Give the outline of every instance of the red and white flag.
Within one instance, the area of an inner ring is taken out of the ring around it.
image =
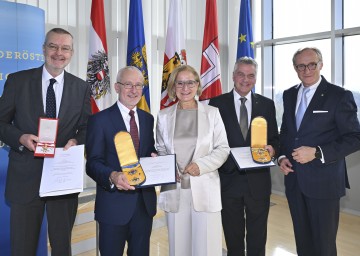
[[[207,0],[206,5],[206,14],[204,30],[204,34],[202,50],[202,56],[200,73],[202,86],[203,91],[201,97],[200,95],[200,100],[207,100],[222,94],[222,90],[220,77],[221,73],[220,64],[219,45],[218,40],[218,26],[217,9],[216,0]]]
[[[98,112],[110,106],[111,102],[111,93],[108,60],[106,36],[104,13],[104,7],[103,0],[92,0],[91,15],[91,20],[89,38],[89,58],[87,68],[87,77],[86,81],[90,84],[91,90],[91,96],[92,113]]]
[[[185,41],[183,23],[182,24],[183,19],[181,7],[181,0],[171,0],[169,8],[169,14],[164,57],[163,71],[162,80],[161,97],[160,108],[162,109],[172,105],[177,101],[171,101],[168,96],[167,91],[167,83],[170,75],[173,70],[177,67],[183,64],[186,64],[186,58]]]

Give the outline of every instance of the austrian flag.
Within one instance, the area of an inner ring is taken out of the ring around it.
[[[91,97],[92,112],[95,113],[100,111],[110,106],[111,102],[111,95],[109,71],[108,62],[107,47],[104,14],[104,7],[103,0],[92,0],[91,15],[91,23],[89,37],[89,58],[87,68],[87,77],[86,81],[90,84],[92,99]]]

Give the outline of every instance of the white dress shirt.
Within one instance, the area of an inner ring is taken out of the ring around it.
[[[53,76],[46,70],[45,66],[43,66],[42,79],[42,96],[44,111],[45,114],[46,110],[46,100],[47,90],[50,83],[50,79],[53,78],[57,81],[56,82],[53,86],[55,94],[56,102],[56,117],[58,117],[61,101],[63,92],[64,84],[64,70],[59,76],[55,77],[51,77]]]

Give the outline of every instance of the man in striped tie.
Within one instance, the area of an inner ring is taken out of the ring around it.
[[[122,255],[126,241],[128,245],[128,255],[149,255],[149,245],[152,226],[152,219],[156,212],[156,196],[154,187],[138,188],[129,185],[128,181],[121,170],[114,142],[114,135],[120,131],[128,131],[131,135],[138,157],[144,157],[155,156],[154,137],[153,131],[154,119],[152,115],[138,108],[137,105],[141,98],[144,85],[144,78],[141,72],[136,67],[128,66],[119,70],[114,88],[118,94],[118,100],[114,105],[96,114],[89,119],[86,143],[87,161],[86,172],[97,184],[97,191],[95,207],[95,219],[99,224],[99,246],[101,255]]]

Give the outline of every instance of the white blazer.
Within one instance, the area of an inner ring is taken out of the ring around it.
[[[215,212],[222,210],[220,190],[220,179],[217,169],[227,160],[230,150],[224,125],[218,109],[198,102],[198,133],[196,146],[192,161],[198,165],[200,172],[199,176],[190,176],[190,181],[194,208],[196,211]],[[174,105],[158,112],[156,134],[156,145],[159,155],[174,154],[174,146],[173,142],[174,136],[176,116],[177,104]],[[159,208],[167,212],[178,212],[180,196],[180,190],[179,186],[173,185],[167,185],[162,187],[159,198]]]

